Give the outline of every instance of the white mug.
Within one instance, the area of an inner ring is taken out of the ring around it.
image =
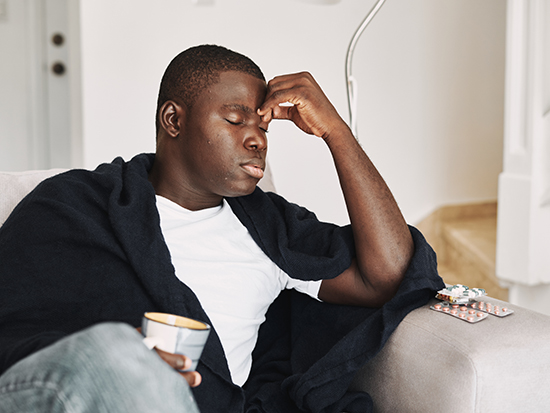
[[[152,312],[148,312],[144,314],[142,322],[142,334],[146,337],[142,340],[149,349],[156,348],[174,354],[182,354],[188,357],[192,360],[192,366],[187,371],[194,371],[196,368],[211,329],[209,325],[203,322],[185,317],[164,313]]]

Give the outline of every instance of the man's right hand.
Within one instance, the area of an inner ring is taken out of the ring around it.
[[[194,371],[185,372],[179,370],[184,370],[192,366],[192,360],[184,355],[178,354],[169,353],[156,348],[154,348],[158,355],[170,366],[178,371],[178,373],[184,377],[188,383],[190,387],[196,387],[200,384],[202,380],[202,376],[198,372]]]
[[[197,387],[202,381],[202,377],[199,373],[195,371],[191,371],[187,372],[179,371],[191,367],[192,360],[184,355],[169,353],[156,348],[153,348],[161,358],[164,361],[178,372],[188,383],[190,387]],[[141,326],[135,329],[141,334]]]

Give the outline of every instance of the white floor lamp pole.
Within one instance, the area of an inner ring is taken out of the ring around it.
[[[361,35],[365,29],[385,2],[385,0],[378,0],[377,2],[362,22],[354,34],[348,47],[345,66],[348,102],[348,106],[350,119],[350,126],[357,139],[357,127],[357,82],[352,75],[352,60],[355,47]]]

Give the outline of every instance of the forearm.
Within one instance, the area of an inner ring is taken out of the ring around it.
[[[325,140],[332,154],[340,181],[355,239],[358,271],[367,287],[389,297],[394,294],[407,268],[414,251],[414,245],[407,225],[388,187],[347,126],[343,125],[326,136]]]
[[[305,132],[323,138],[331,151],[337,170],[344,195],[355,239],[356,251],[356,259],[348,269],[335,278],[323,281],[318,297],[331,303],[373,306],[381,305],[392,297],[396,291],[410,262],[414,248],[411,235],[404,219],[391,193],[375,167],[362,149],[345,123],[309,73],[299,73],[275,77],[269,83],[266,98],[262,106],[258,111],[264,122],[269,122],[273,119],[289,119]],[[293,104],[281,106],[285,102]]]

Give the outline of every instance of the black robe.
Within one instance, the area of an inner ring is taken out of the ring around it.
[[[154,190],[147,177],[155,156],[142,154],[127,162],[119,158],[92,171],[72,170],[44,181],[19,204],[0,230],[0,373],[19,360],[72,333],[103,321],[120,321],[138,327],[145,311],[168,312],[210,322],[194,293],[177,278],[160,228]],[[348,393],[347,388],[357,370],[377,353],[407,313],[426,303],[443,284],[437,273],[435,254],[419,232],[410,227],[416,248],[414,256],[396,296],[382,308],[374,309],[325,304],[293,291],[284,291],[271,307],[262,326],[254,353],[251,374],[243,389],[233,384],[219,338],[214,330],[210,335],[198,367],[204,381],[193,391],[201,412],[341,412],[371,411],[372,402],[366,393]],[[308,280],[333,278],[349,267],[354,254],[352,229],[319,222],[314,214],[271,193],[265,193],[258,188],[252,195],[227,199],[232,209],[264,252],[291,277]]]

